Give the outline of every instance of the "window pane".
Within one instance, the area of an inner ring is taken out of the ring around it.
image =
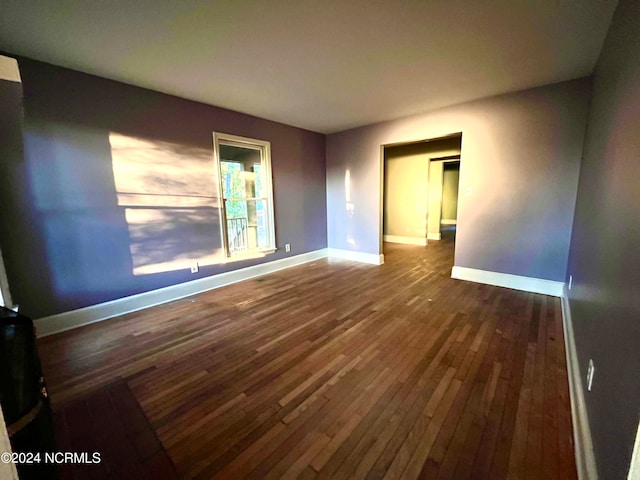
[[[269,248],[269,236],[267,216],[267,211],[268,205],[265,199],[252,201],[255,203],[256,217],[256,239],[258,248]]]
[[[266,199],[254,199],[250,200],[229,200],[225,201],[226,214],[227,218],[227,234],[230,253],[238,253],[246,250],[268,248],[269,246],[269,234],[267,216],[267,208],[268,204]]]
[[[221,161],[221,168],[222,184],[223,194],[223,198],[241,198],[245,197],[245,184],[243,180],[242,164],[235,162]]]
[[[255,167],[258,166],[258,177],[260,174],[260,168],[262,160],[261,150],[252,148],[247,148],[234,145],[221,144],[220,149],[221,169],[223,193],[223,198],[238,198],[263,196],[260,194],[256,194],[256,178]]]
[[[263,179],[262,174],[263,170],[261,164],[253,164],[254,179],[255,189],[255,193],[254,197],[266,197],[267,195],[263,188]]]
[[[247,202],[243,200],[225,200],[226,212],[226,219],[234,219],[241,218],[248,219]]]

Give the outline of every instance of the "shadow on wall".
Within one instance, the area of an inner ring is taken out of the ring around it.
[[[28,161],[29,180],[34,212],[43,231],[44,252],[49,270],[50,281],[56,297],[67,298],[130,289],[146,285],[131,277],[180,271],[187,272],[196,259],[203,266],[225,261],[221,247],[216,181],[211,150],[154,139],[134,137],[113,132],[109,133],[58,124],[46,126],[46,134],[41,136],[33,125],[26,135],[26,150],[39,152],[38,161]]]
[[[188,268],[196,259],[201,266],[225,262],[223,250],[212,246],[212,239],[219,238],[219,203],[212,152],[202,148],[188,147],[169,142],[131,137],[113,132],[108,136],[111,150],[113,174],[118,205],[124,209],[130,240],[130,250],[133,275],[141,275]]]
[[[20,120],[13,121],[15,142],[8,146],[1,142],[0,173],[4,185],[0,192],[0,225],[0,239],[12,295],[26,315],[39,318],[285,257],[284,248],[267,257],[245,258],[222,264],[222,247],[216,175],[213,157],[213,130],[272,141],[275,220],[280,241],[292,244],[292,255],[326,247],[326,179],[324,136],[308,131],[22,58],[18,59],[23,84],[11,85],[10,105],[3,104],[0,127],[11,105],[19,120],[24,105],[24,129]],[[196,259],[203,268],[195,275],[189,268]]]
[[[6,180],[12,184],[11,191],[1,194],[9,203],[8,216],[15,228],[7,240],[10,252],[7,267],[12,293],[26,315],[37,318],[112,300],[217,273],[224,268],[220,263],[223,258],[211,133],[207,128],[197,132],[188,123],[179,101],[149,92],[28,61],[21,61],[24,87],[24,155],[6,167]],[[203,267],[197,275],[191,274],[189,266],[196,261]]]

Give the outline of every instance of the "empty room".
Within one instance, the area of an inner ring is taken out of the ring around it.
[[[50,2],[7,0],[0,9],[0,479],[238,479],[242,478],[359,479],[640,479],[640,225],[636,219],[640,211],[640,3],[632,0],[413,1],[135,1]]]

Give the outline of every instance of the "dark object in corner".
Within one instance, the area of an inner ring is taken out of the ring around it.
[[[34,327],[31,319],[4,307],[0,307],[0,401],[11,443],[14,452],[40,453],[39,461],[29,464],[20,463],[16,464],[20,480],[39,479],[57,479],[56,465],[45,461],[45,453],[55,451],[50,404],[43,379],[40,362],[36,348]]]

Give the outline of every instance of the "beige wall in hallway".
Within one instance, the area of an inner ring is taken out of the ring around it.
[[[431,240],[440,240],[440,227],[443,191],[443,173],[444,161],[431,161],[429,171],[429,202],[428,225],[428,238]]]

